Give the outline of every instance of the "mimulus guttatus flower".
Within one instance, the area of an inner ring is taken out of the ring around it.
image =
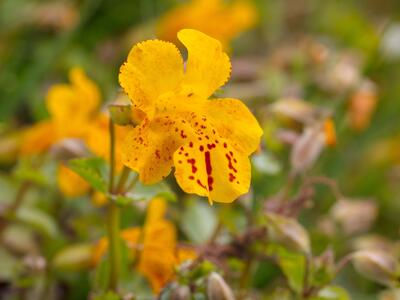
[[[49,150],[53,145],[67,138],[72,138],[81,140],[93,153],[106,159],[109,157],[109,141],[108,126],[109,116],[100,111],[101,97],[100,92],[96,84],[91,80],[87,76],[83,70],[79,68],[72,68],[69,74],[70,83],[66,84],[55,84],[50,88],[46,97],[46,107],[50,115],[49,119],[40,122],[25,130],[22,141],[20,151],[22,155],[42,154]],[[75,197],[85,194],[89,191],[90,187],[85,181],[66,166],[60,165],[57,172],[57,179],[60,190],[66,197]],[[116,164],[118,170],[122,168],[120,148],[118,141],[124,133],[124,127],[116,126],[116,136],[117,142],[116,149]]]
[[[167,220],[165,216],[167,209],[167,204],[164,199],[157,197],[150,202],[148,209],[145,223],[143,228],[133,227],[121,231],[120,235],[122,240],[125,241],[127,246],[131,251],[132,256],[137,260],[137,267],[139,272],[148,279],[154,292],[158,294],[163,287],[175,277],[175,268],[185,261],[194,259],[198,256],[192,248],[182,248],[177,245],[176,229],[173,223]],[[98,264],[108,249],[108,240],[102,237],[93,248],[92,261],[94,265]]]
[[[255,8],[250,1],[242,0],[235,0],[229,2],[222,0],[193,0],[177,7],[166,14],[160,21],[158,25],[158,37],[170,41],[176,41],[176,35],[179,30],[186,28],[196,29],[217,39],[223,44],[224,48],[229,45],[230,41],[243,31],[253,26],[256,22],[257,17]]]
[[[149,40],[138,44],[132,48],[127,60],[120,69],[119,82],[132,101],[134,108],[143,111],[146,116],[138,126],[130,128],[122,148],[122,158],[124,164],[138,172],[143,183],[150,184],[158,182],[169,174],[175,165],[175,176],[183,191],[209,197],[209,201],[231,202],[249,190],[251,170],[248,156],[257,149],[262,131],[256,119],[243,103],[236,99],[207,99],[227,81],[230,75],[231,66],[228,56],[222,50],[220,42],[196,30],[185,29],[178,32],[178,37],[188,50],[188,58],[185,67],[178,49],[171,43],[158,40]]]

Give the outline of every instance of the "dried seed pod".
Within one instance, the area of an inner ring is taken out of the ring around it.
[[[352,258],[352,262],[355,268],[359,273],[372,280],[385,285],[389,286],[393,286],[397,279],[397,271],[398,265],[395,258],[391,255],[385,252],[378,250],[362,250],[354,253]]]
[[[290,159],[293,170],[297,173],[301,173],[311,168],[314,163],[321,153],[326,144],[326,138],[324,133],[321,129],[320,124],[314,126],[306,128],[303,133],[298,139],[294,145],[292,149],[291,155]]]
[[[235,298],[231,289],[227,284],[223,278],[217,273],[213,272],[209,275],[207,283],[207,295],[209,300],[234,300]]]
[[[268,236],[271,241],[281,244],[290,249],[295,251],[299,251],[307,253],[311,252],[310,251],[310,241],[309,236],[307,232],[302,225],[298,223],[295,219],[285,217],[281,215],[273,213],[266,213],[267,221],[268,232]]]

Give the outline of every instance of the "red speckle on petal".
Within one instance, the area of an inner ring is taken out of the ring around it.
[[[189,145],[190,148],[194,147],[193,146],[193,142],[190,142]]]
[[[203,185],[199,179],[196,180],[198,181],[196,181],[198,185],[207,190],[206,186]]]
[[[237,178],[231,173],[229,173],[229,181],[232,182]]]
[[[227,143],[225,143],[223,144],[224,148],[227,148]]]
[[[158,160],[159,158],[160,160],[160,152],[161,151],[157,150],[156,149],[155,154]]]
[[[195,177],[191,175],[192,176],[188,176],[188,179],[193,180],[195,179]]]
[[[187,136],[187,134],[186,136],[183,130],[181,130],[180,135],[184,140]]]
[[[204,146],[202,144],[199,148],[199,149],[202,153],[204,150]]]
[[[196,163],[195,159],[188,159],[187,161],[190,165],[191,163],[191,169],[192,173],[196,173],[197,169],[195,165],[195,161]]]

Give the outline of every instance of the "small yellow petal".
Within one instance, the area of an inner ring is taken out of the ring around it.
[[[60,164],[58,168],[57,179],[59,188],[63,195],[67,197],[78,197],[86,194],[90,190],[90,186],[86,181],[73,171],[69,168],[63,164]]]
[[[100,192],[96,191],[92,194],[91,199],[91,201],[95,206],[100,207],[101,207],[108,203],[108,199],[106,195]]]
[[[153,115],[155,104],[159,96],[167,92],[177,89],[183,78],[183,63],[182,58],[176,46],[171,43],[158,40],[149,40],[136,45],[132,49],[129,54],[127,61],[121,66],[119,80],[121,85],[132,101],[135,107],[140,109],[151,117]]]
[[[187,122],[179,118],[173,118],[161,115],[150,121],[147,119],[140,124],[130,130],[124,140],[122,147],[122,160],[125,165],[139,173],[141,182],[148,184],[156,183],[161,180],[169,174],[173,165],[172,157],[174,152],[183,144],[192,133],[192,129]]]
[[[57,138],[54,124],[50,121],[42,121],[29,128],[24,131],[22,140],[20,148],[20,154],[25,155],[39,154],[44,152],[50,148],[57,140]]]
[[[234,99],[214,99],[216,100],[207,101],[204,105],[204,112],[210,119],[210,121],[217,130],[221,137],[228,139],[232,142],[234,147],[240,150],[246,154],[251,154],[258,148],[263,132],[256,119],[246,106],[239,100]]]
[[[100,94],[97,87],[84,73],[81,69],[72,69],[70,73],[70,78],[71,84],[58,84],[51,87],[46,98],[46,106],[56,127],[59,137],[82,137],[90,118],[97,108],[100,101]]]
[[[238,149],[227,139],[221,137],[213,126],[208,121],[206,117],[193,119],[197,137],[194,139],[189,139],[188,143],[178,149],[174,154],[175,176],[180,187],[186,192],[208,197],[210,202],[214,201],[227,203],[231,202],[248,191],[250,184],[251,168],[247,154]]]
[[[188,57],[184,81],[184,85],[188,86],[196,96],[200,96],[205,99],[206,99],[216,91],[220,87],[225,84],[230,76],[231,66],[229,58],[226,53],[222,51],[221,43],[217,40],[199,31],[191,29],[184,29],[178,32],[178,39],[184,44],[188,51]]]

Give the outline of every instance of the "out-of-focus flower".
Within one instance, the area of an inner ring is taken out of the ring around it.
[[[92,194],[91,198],[91,202],[96,206],[101,207],[99,206],[104,206],[108,201],[107,195],[106,195],[103,193],[96,191]]]
[[[66,30],[70,29],[77,23],[78,19],[78,12],[76,8],[68,1],[59,1],[55,2],[47,2],[44,4],[39,5],[33,9],[32,17],[32,21],[42,27],[48,28],[52,28],[58,30]]]
[[[347,234],[352,234],[362,232],[368,230],[376,218],[378,213],[377,205],[374,201],[370,200],[357,200],[359,201],[345,199],[341,199],[331,208],[331,214],[335,221],[339,223]]]
[[[334,122],[331,118],[327,118],[324,122],[323,126],[323,130],[325,135],[325,144],[328,146],[332,146],[330,147],[336,146],[337,142],[336,130]]]
[[[98,107],[100,103],[100,94],[97,87],[85,74],[80,68],[74,68],[69,72],[70,84],[57,84],[51,87],[46,98],[46,106],[51,119],[42,121],[27,129],[24,134],[24,138],[21,145],[21,153],[26,155],[33,154],[38,154],[47,150],[53,145],[59,141],[66,138],[85,138],[87,129],[93,117],[97,112]]]
[[[137,126],[131,129],[127,135],[122,151],[124,164],[140,174],[140,180],[147,184],[158,182],[170,173],[172,166],[175,166],[175,176],[178,183],[184,191],[208,197],[209,201],[230,202],[248,191],[251,177],[250,164],[248,156],[258,148],[262,130],[254,116],[239,99],[208,99],[216,89],[223,85],[229,77],[231,67],[228,56],[222,51],[221,44],[216,40],[196,30],[186,29],[178,32],[178,37],[188,50],[188,58],[185,71],[180,53],[173,44],[157,40],[145,41],[133,47],[125,64],[121,67],[120,80],[121,85],[132,100],[134,107],[145,112],[146,118]]]
[[[179,265],[184,261],[193,259],[197,256],[194,250],[187,248],[177,248],[176,230],[173,224],[169,221],[165,219],[165,215],[167,207],[165,200],[161,198],[155,198],[149,204],[145,225],[142,229],[136,227],[127,229],[121,232],[121,239],[125,241],[130,249],[132,249],[133,253],[138,255],[138,271],[142,274],[149,280],[155,293],[157,293],[170,281],[174,278],[175,272],[175,266]],[[108,240],[103,238],[93,247],[93,263],[96,265],[107,251],[108,245]]]
[[[252,27],[256,22],[257,18],[255,6],[250,1],[242,0],[237,0],[227,3],[222,0],[192,0],[191,2],[183,4],[172,10],[162,17],[158,25],[158,37],[165,40],[175,42],[177,33],[182,29],[187,28],[196,29],[221,41],[224,47],[229,45],[229,42],[240,33],[245,30]]]
[[[324,68],[323,73],[318,75],[317,81],[319,81],[322,86],[331,91],[339,93],[347,90],[347,91],[357,86],[360,82],[362,78],[361,75],[361,62],[356,55],[345,53],[337,56],[333,56],[329,63],[328,62]]]
[[[371,119],[376,108],[378,100],[377,94],[377,90],[374,84],[370,81],[364,81],[356,91],[352,95],[350,99],[349,114],[350,124],[351,128],[357,131],[361,131],[369,127]]]
[[[60,191],[67,197],[76,197],[84,195],[90,190],[89,184],[82,178],[77,174],[62,163],[58,167],[57,176],[57,180]]]

